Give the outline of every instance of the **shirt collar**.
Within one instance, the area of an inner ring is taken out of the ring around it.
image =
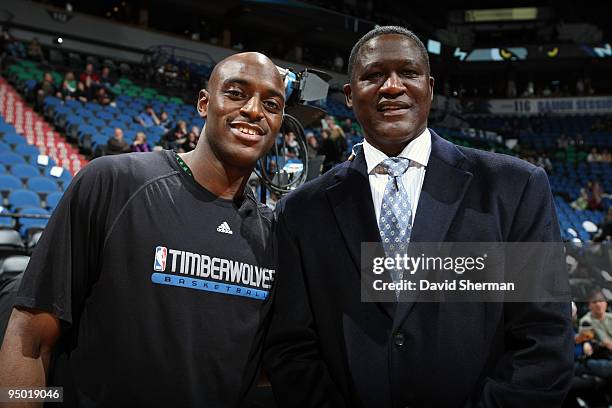
[[[411,161],[411,165],[416,164],[427,167],[428,162],[431,151],[431,135],[429,130],[427,127],[420,135],[412,140],[402,151],[397,157],[407,158]],[[388,157],[387,155],[370,144],[364,139],[363,146],[367,167],[368,174],[372,173],[375,167]]]

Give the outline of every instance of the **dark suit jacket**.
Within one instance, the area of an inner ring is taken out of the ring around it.
[[[367,175],[364,155],[360,152],[352,162],[346,162],[287,196],[279,205],[277,236],[280,256],[275,289],[274,314],[268,338],[264,364],[273,386],[279,407],[454,407],[471,406],[494,407],[557,407],[561,405],[573,375],[572,362],[573,341],[569,303],[435,303],[389,304],[360,302],[360,242],[380,241]],[[545,171],[516,158],[455,146],[432,132],[432,149],[410,240],[424,242],[459,241],[486,242],[521,242],[560,241],[559,227]]]

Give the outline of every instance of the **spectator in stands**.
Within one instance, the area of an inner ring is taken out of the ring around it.
[[[104,87],[100,87],[96,90],[95,95],[95,101],[99,104],[105,106],[110,105],[112,102],[112,98],[108,91]]]
[[[64,77],[64,80],[62,81],[61,90],[63,96],[67,99],[72,99],[75,95],[77,91],[77,82],[75,76],[73,72],[67,72]]]
[[[545,169],[546,172],[550,174],[553,170],[553,166],[551,161],[548,157],[546,153],[541,154],[543,155],[538,156],[537,160],[536,165]]]
[[[602,156],[600,155],[595,147],[593,147],[587,157],[587,162],[591,163],[592,162],[598,162],[602,161]]]
[[[25,58],[27,54],[27,51],[23,43],[15,39],[6,28],[3,28],[0,36],[0,40],[2,44],[2,49],[4,49],[8,55],[17,58]]]
[[[50,72],[45,72],[43,76],[43,80],[39,83],[35,89],[36,95],[36,108],[41,109],[43,105],[44,98],[48,96],[56,96],[61,97],[61,93],[59,93],[54,83],[54,79]]]
[[[297,157],[299,152],[299,146],[295,136],[294,132],[290,131],[285,133],[283,139],[284,142],[281,148],[282,150],[282,154],[285,158],[289,159]]]
[[[167,131],[173,127],[173,123],[170,119],[168,114],[167,111],[162,111],[159,118],[159,126],[163,128],[166,132]]]
[[[87,63],[85,70],[80,76],[80,80],[85,86],[85,88],[89,94],[88,95],[88,99],[92,98],[95,91],[94,90],[99,84],[100,79],[98,74],[94,72],[93,63]]]
[[[77,83],[77,89],[73,96],[74,98],[75,99],[83,103],[84,103],[88,102],[89,98],[88,93],[83,82],[79,81]]]
[[[113,155],[130,152],[131,151],[130,147],[124,138],[123,130],[120,128],[115,128],[114,136],[108,139],[107,144],[103,152],[108,155]]]
[[[45,57],[40,43],[37,37],[34,37],[31,41],[28,46],[28,58],[38,61],[43,62],[45,61]]]
[[[570,143],[570,141],[568,137],[563,133],[562,132],[558,139],[557,140],[557,148],[560,149],[567,149]]]
[[[99,81],[100,85],[108,90],[110,90],[115,84],[115,79],[111,76],[110,69],[108,66],[104,66],[102,69]]]
[[[589,196],[587,190],[583,187],[580,191],[580,196],[574,201],[570,204],[571,207],[577,210],[582,211],[587,209],[588,205]]]
[[[311,159],[317,156],[319,151],[319,146],[318,141],[316,137],[313,132],[309,132],[306,134],[307,148],[307,154],[309,159]]]
[[[591,327],[594,333],[594,338],[604,347],[609,350],[612,350],[612,313],[607,312],[608,303],[601,291],[595,289],[589,296],[589,312],[580,319],[580,325],[581,327],[588,323]]]
[[[322,138],[321,146],[318,153],[325,156],[323,167],[323,173],[330,169],[335,165],[339,163],[341,159],[341,153],[338,148],[335,142],[331,138],[331,131],[328,129],[324,129],[321,134]]]
[[[161,143],[164,149],[170,149],[178,151],[178,150],[182,149],[182,145],[186,142],[188,133],[186,121],[179,120],[176,127],[167,132],[162,136]]]
[[[588,208],[592,210],[602,210],[602,201],[604,194],[603,189],[601,185],[597,180],[593,182],[589,182],[587,186],[588,186],[589,194]]]
[[[586,323],[579,327],[579,331],[574,335],[575,343],[575,350],[574,354],[576,362],[575,365],[575,375],[589,374],[612,380],[612,360],[605,358],[599,358],[598,354],[604,356],[609,353],[606,348],[599,350],[600,346],[594,339],[595,335],[590,324]],[[577,318],[577,306],[572,302],[572,321],[575,325]]]
[[[607,215],[603,222],[600,224],[597,232],[593,239],[593,242],[599,242],[608,241],[612,240],[612,207],[608,207]]]
[[[151,127],[156,125],[160,125],[160,121],[153,109],[151,104],[147,104],[144,111],[138,115],[135,119],[138,123],[145,127]]]
[[[136,134],[134,141],[131,146],[131,151],[134,152],[150,152],[152,151],[150,146],[147,142],[147,140],[146,136],[144,132],[141,131]]]
[[[193,150],[196,148],[200,135],[200,130],[198,126],[192,126],[191,130],[188,134],[185,142],[182,147],[182,148],[184,152],[188,152]]]

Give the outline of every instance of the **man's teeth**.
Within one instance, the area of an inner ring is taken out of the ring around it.
[[[243,133],[246,133],[252,135],[258,134],[257,131],[254,130],[249,128],[243,127],[238,127],[238,130]]]

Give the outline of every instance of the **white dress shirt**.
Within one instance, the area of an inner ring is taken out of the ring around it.
[[[419,199],[431,150],[431,135],[427,127],[424,132],[409,143],[397,157],[407,158],[411,161],[410,165],[406,172],[402,175],[401,180],[407,192],[412,209],[412,219],[410,223],[412,224],[415,218]],[[386,154],[380,151],[364,140],[363,146],[369,179],[370,187],[375,213],[377,226],[379,220],[384,192],[390,175],[375,173],[375,168],[384,160],[389,157]]]

